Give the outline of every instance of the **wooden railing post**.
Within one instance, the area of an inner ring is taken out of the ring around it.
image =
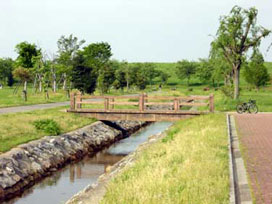
[[[80,103],[82,100],[82,94],[80,91],[76,96],[76,105],[77,107],[75,108],[80,109],[82,107]]]
[[[144,93],[145,101],[143,102],[148,103],[148,97],[147,93]]]
[[[179,109],[179,100],[178,99],[174,99],[174,110],[177,112]]]
[[[209,97],[209,106],[210,112],[214,112],[214,96],[212,93]]]
[[[109,109],[112,110],[114,109],[114,104],[110,104]],[[111,102],[114,103],[115,99],[113,98],[112,97]]]
[[[109,109],[109,98],[105,97],[104,100],[104,109],[107,110]]]
[[[75,110],[75,93],[71,93],[70,96],[70,108],[71,110]]]
[[[145,98],[144,94],[141,94],[139,97],[139,109],[140,111],[144,111],[144,106]]]

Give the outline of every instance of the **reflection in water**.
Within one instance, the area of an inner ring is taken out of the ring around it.
[[[129,137],[118,142],[107,149],[98,153],[94,156],[90,157],[86,157],[82,160],[76,163],[67,165],[66,167],[56,172],[52,175],[35,184],[32,188],[25,190],[21,197],[16,198],[4,203],[7,204],[14,204],[12,203],[21,204],[45,204],[49,203],[52,204],[56,204],[63,203],[79,191],[86,187],[88,185],[93,183],[97,180],[99,176],[106,172],[107,167],[113,165],[120,160],[126,155],[133,151],[150,136],[158,133],[164,130],[172,124],[169,122],[158,122],[146,127],[134,134]]]

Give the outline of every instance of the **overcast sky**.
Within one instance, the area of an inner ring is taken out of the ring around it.
[[[197,60],[199,58],[207,57],[212,39],[209,35],[215,34],[219,24],[219,17],[228,13],[234,5],[238,5],[247,8],[254,6],[259,10],[258,21],[261,25],[272,30],[272,0],[0,0],[0,57],[16,57],[14,50],[15,45],[23,41],[34,43],[49,53],[54,53],[57,49],[56,43],[61,35],[68,35],[72,33],[80,39],[86,39],[86,44],[91,43],[105,41],[111,44],[113,54],[113,58],[120,60],[134,61],[146,61],[171,62],[183,59]],[[272,48],[267,54],[266,50],[272,41],[272,35],[270,37],[264,40],[261,47],[266,59],[272,62]]]

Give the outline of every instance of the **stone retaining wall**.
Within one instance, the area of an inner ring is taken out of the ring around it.
[[[57,170],[70,162],[80,159],[88,154],[93,154],[107,146],[127,136],[124,131],[131,133],[137,130],[141,127],[147,124],[147,123],[132,121],[119,121],[113,123],[120,128],[115,128],[112,126],[107,125],[102,122],[97,122],[93,124],[72,132],[58,136],[47,136],[41,139],[24,144],[17,147],[6,153],[0,155],[0,201],[6,199],[13,197],[18,194],[20,194],[26,188],[32,186],[35,182]]]

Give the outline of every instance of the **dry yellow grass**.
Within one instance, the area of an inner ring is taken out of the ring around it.
[[[124,170],[124,172],[111,182],[102,203],[143,203],[147,204],[152,203],[156,204],[161,203],[173,204],[184,203],[199,204],[197,203],[218,204],[229,203],[229,184],[228,151],[228,144],[226,127],[224,114],[213,114],[199,117],[179,122],[173,126],[164,139],[156,144],[151,146],[142,152],[137,159],[134,165]]]

